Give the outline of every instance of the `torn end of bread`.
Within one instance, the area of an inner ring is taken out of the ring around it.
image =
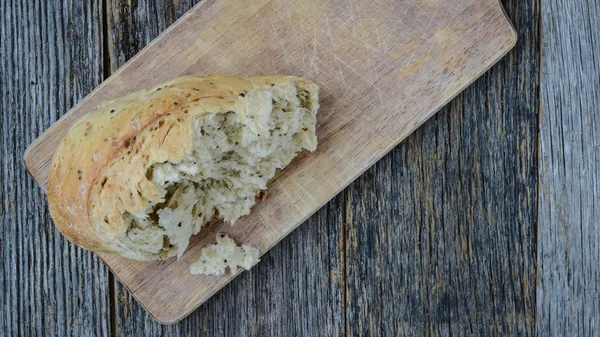
[[[304,149],[314,151],[317,143],[315,132],[318,103],[318,87],[309,81],[289,76],[257,77],[237,77],[209,76],[179,78],[113,102],[79,121],[71,130],[54,156],[49,185],[49,200],[51,212],[59,229],[76,244],[94,250],[115,252],[134,259],[148,260],[183,254],[191,236],[197,234],[204,225],[219,220],[233,222],[247,214],[260,197],[277,170],[288,165],[297,153]],[[80,146],[82,137],[92,141],[88,146],[98,143],[101,147],[90,156],[91,149]],[[66,186],[63,182],[71,179],[73,186]],[[91,157],[90,163],[86,162],[87,155]]]
[[[277,169],[285,167],[302,148],[314,150],[316,141],[314,135],[315,117],[309,109],[305,108],[295,92],[284,92],[279,88],[269,88],[262,92],[248,93],[248,100],[255,100],[253,111],[242,117],[233,110],[199,117],[194,120],[192,154],[180,160],[172,160],[152,165],[147,171],[146,176],[159,189],[160,199],[148,205],[144,212],[137,214],[127,214],[127,220],[131,222],[133,230],[142,225],[146,231],[153,230],[169,244],[177,248],[177,253],[180,257],[187,247],[190,236],[198,233],[203,225],[216,219],[222,219],[233,224],[238,218],[248,214],[262,190],[266,190],[268,180],[273,177]],[[143,242],[137,248],[150,254],[157,253],[166,248],[160,240],[150,247]],[[125,239],[131,247],[137,244],[130,232]]]
[[[237,246],[234,240],[223,234],[217,234],[216,239],[216,243],[208,246],[202,249],[201,255],[197,262],[193,263],[190,268],[190,273],[195,274],[222,276],[221,275],[225,274],[227,267],[234,274],[241,268],[248,270],[260,261],[258,249],[248,245]]]

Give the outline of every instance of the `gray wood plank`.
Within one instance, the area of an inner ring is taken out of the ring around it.
[[[110,334],[108,286],[108,271],[95,256],[68,243],[55,228],[48,213],[45,197],[26,172],[22,160],[23,152],[29,143],[100,82],[103,78],[102,57],[102,9],[99,1],[87,2],[71,0],[50,1],[2,0],[0,4],[0,149],[0,260],[0,336],[106,336]]]
[[[600,329],[600,55],[600,2],[591,0],[568,2],[553,0],[544,0],[542,8],[543,48],[540,124],[540,186],[538,236],[538,260],[539,268],[537,284],[537,332],[539,336],[598,336]]]
[[[346,192],[347,256],[346,328],[349,335],[414,336],[428,335],[443,336],[534,335],[535,324],[537,161],[537,130],[539,57],[538,20],[539,2],[510,0],[503,2],[519,33],[519,41],[514,51],[348,188]]]
[[[177,324],[164,326],[154,322],[122,285],[116,282],[116,335],[155,336],[223,335],[230,336],[254,336],[267,335],[290,336],[337,336],[344,333],[343,296],[344,286],[343,267],[342,206],[343,200],[341,196],[331,202],[263,257],[261,262],[251,270],[242,274],[187,318]],[[109,9],[109,45],[111,71],[115,70],[135,54],[163,30],[198,1],[144,1],[130,2],[112,0]]]

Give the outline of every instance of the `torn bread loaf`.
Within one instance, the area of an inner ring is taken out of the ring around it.
[[[199,260],[191,265],[190,270],[191,274],[215,275],[220,276],[224,274],[227,268],[234,274],[238,271],[239,267],[248,270],[260,261],[258,249],[248,245],[237,246],[234,240],[223,234],[217,234],[216,239],[216,243],[203,248]]]
[[[198,233],[204,225],[223,219],[232,223],[240,217],[246,215],[277,170],[287,165],[301,149],[315,150],[317,142],[315,134],[316,114],[318,107],[318,87],[310,81],[290,76],[242,77],[212,75],[181,77],[118,99],[83,117],[73,125],[53,156],[48,185],[48,198],[51,215],[59,230],[73,243],[94,251],[114,252],[133,259],[148,260],[183,254],[191,236]]]

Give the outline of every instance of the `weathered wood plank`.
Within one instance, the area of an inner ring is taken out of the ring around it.
[[[544,0],[542,8],[543,48],[540,125],[540,179],[538,258],[539,270],[537,284],[537,331],[539,336],[597,336],[600,329],[600,98],[600,1],[582,1],[568,2],[553,0]]]
[[[43,194],[26,172],[22,160],[24,150],[40,133],[103,80],[102,56],[102,12],[101,1],[36,1],[6,0],[0,2],[0,149],[1,153],[0,170],[0,240],[2,265],[0,271],[0,336],[105,336],[110,334],[110,323],[108,289],[108,271],[96,256],[70,245],[56,230],[50,219]]]
[[[297,335],[343,335],[343,290],[344,286],[342,253],[343,241],[341,228],[342,220],[342,197],[337,197],[264,256],[259,264],[250,271],[244,273],[183,321],[170,326],[164,326],[157,323],[148,315],[123,286],[116,282],[116,335],[173,336],[204,335],[208,336],[223,335],[249,336],[262,335],[292,336]],[[111,1],[109,9],[109,44],[111,71],[115,70],[135,54],[198,1],[143,1],[137,2]]]
[[[504,4],[519,33],[519,43],[513,52],[354,183],[345,191],[347,219],[347,267],[348,273],[346,301],[347,332],[349,336],[371,335],[426,335],[443,336],[534,335],[535,318],[537,158],[536,140],[537,131],[539,52],[538,23],[539,2],[510,0]]]
[[[195,5],[201,2],[200,0],[161,0],[163,1],[149,0],[130,1],[122,0],[108,0],[108,40],[110,67],[111,73],[115,71],[127,61],[134,56],[143,48],[163,31]]]

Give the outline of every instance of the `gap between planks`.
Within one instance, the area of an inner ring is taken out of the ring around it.
[[[111,74],[110,63],[111,65],[111,58],[109,50],[109,17],[108,12],[109,0],[101,0],[102,12],[102,51],[103,81],[107,80]],[[113,273],[109,268],[108,279],[109,292],[110,328],[110,333],[111,337],[116,337],[116,303],[117,299],[115,283],[116,281]]]

